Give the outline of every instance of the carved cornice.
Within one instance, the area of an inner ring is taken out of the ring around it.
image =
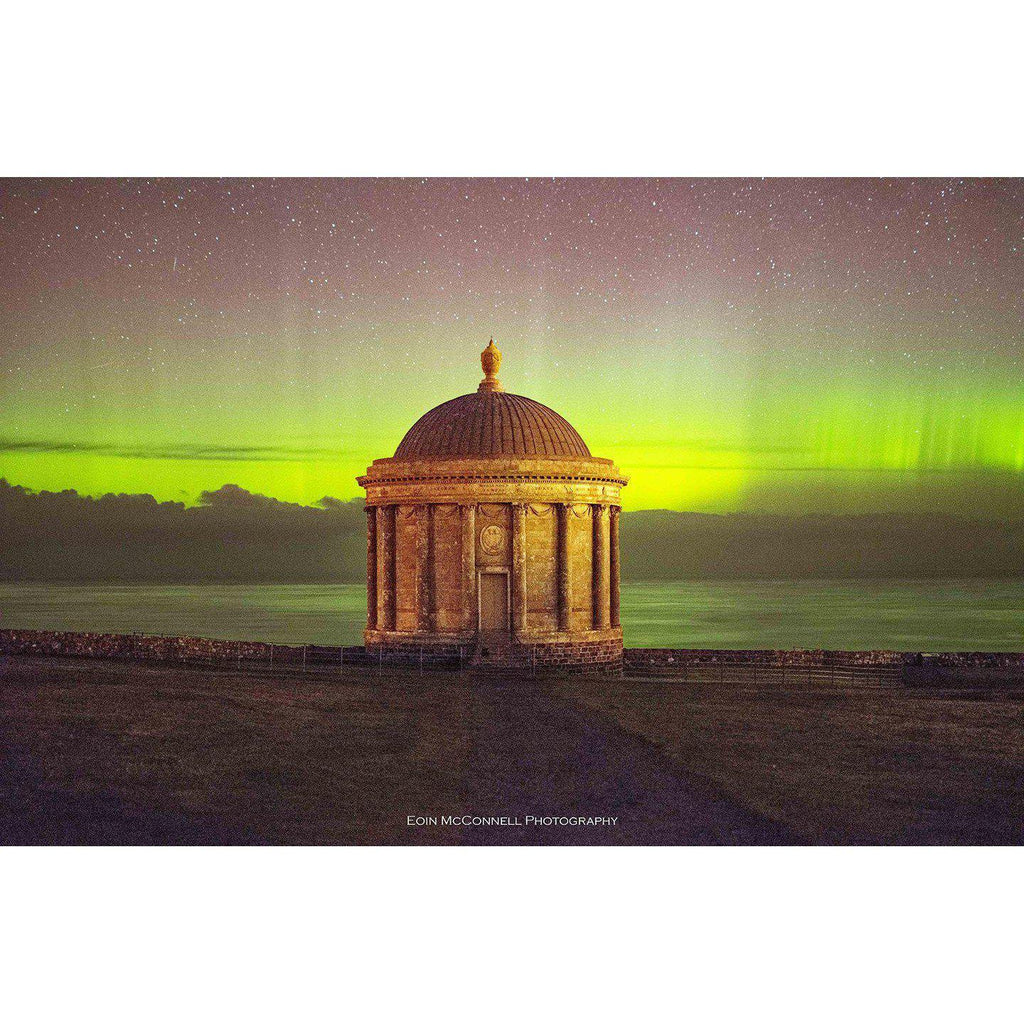
[[[443,482],[449,483],[494,482],[512,483],[530,481],[575,483],[579,482],[616,484],[623,486],[629,481],[610,460],[591,457],[575,459],[552,458],[532,459],[505,458],[430,460],[408,461],[388,458],[375,460],[363,476],[356,478],[361,486],[392,483]]]

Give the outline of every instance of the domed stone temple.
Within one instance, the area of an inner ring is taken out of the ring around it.
[[[405,660],[458,647],[460,660],[501,665],[620,667],[623,639],[619,616],[619,493],[627,481],[610,460],[593,457],[579,433],[559,414],[532,399],[505,392],[497,376],[502,356],[492,340],[480,357],[485,375],[476,392],[447,401],[423,415],[408,431],[392,457],[375,460],[358,482],[366,490],[368,619],[364,643],[383,657]]]

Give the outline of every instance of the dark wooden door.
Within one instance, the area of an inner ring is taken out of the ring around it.
[[[507,573],[480,573],[480,615],[479,628],[481,633],[508,632],[509,624],[508,591]]]

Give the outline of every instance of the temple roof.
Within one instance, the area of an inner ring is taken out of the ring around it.
[[[540,403],[526,397],[505,392],[497,378],[502,355],[492,341],[480,358],[486,375],[477,392],[453,399],[432,409],[421,417],[406,434],[395,453],[394,459],[407,460],[501,457],[516,456],[535,458],[590,458],[589,449],[579,434],[562,416]]]

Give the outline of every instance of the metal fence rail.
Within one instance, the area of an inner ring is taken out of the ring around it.
[[[625,674],[632,678],[655,677],[690,682],[748,685],[774,684],[783,685],[891,685],[901,683],[903,676],[903,666],[899,664],[776,664],[753,661],[726,663],[715,663],[682,661],[671,665],[645,664],[632,663],[626,666]]]

